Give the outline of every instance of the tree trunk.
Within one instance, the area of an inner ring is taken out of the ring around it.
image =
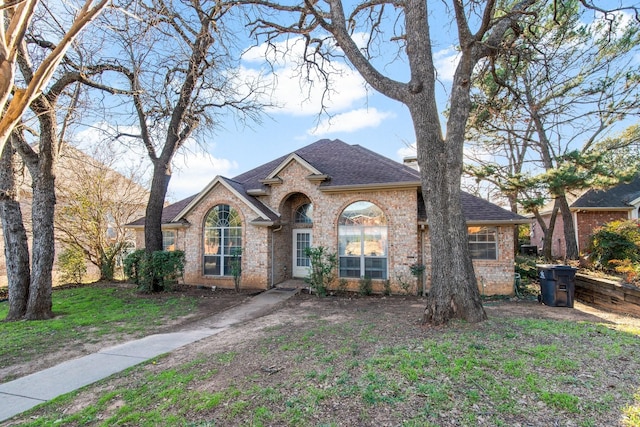
[[[30,276],[28,242],[19,201],[19,194],[15,178],[15,164],[17,156],[11,143],[7,143],[0,158],[0,190],[3,194],[0,198],[0,216],[2,221],[5,249],[5,261],[8,279],[9,301],[9,311],[5,320],[19,320],[26,316]]]
[[[570,207],[564,194],[556,198],[559,202],[560,211],[563,219],[563,229],[565,240],[565,258],[571,260],[577,260],[579,256],[575,230],[575,225],[573,221],[573,216],[571,212]]]
[[[171,177],[171,173],[169,165],[159,159],[154,162],[153,177],[146,211],[145,228],[145,247],[147,252],[150,253],[157,251],[163,250],[162,228],[161,230],[163,208],[169,182]]]
[[[55,115],[52,109],[40,113],[41,131],[38,158],[36,163],[29,163],[26,158],[32,178],[33,199],[32,204],[32,221],[33,235],[31,273],[31,280],[27,310],[25,318],[29,320],[41,320],[53,318],[52,305],[52,274],[55,252],[54,217],[56,200],[55,193],[55,170],[58,154],[55,130]]]
[[[169,161],[162,161],[163,157],[161,157],[154,162],[154,172],[146,211],[145,228],[145,250],[148,257],[154,252],[163,250],[162,225],[162,216],[164,204],[169,182],[171,177],[171,170],[169,165]],[[158,277],[154,275],[151,287],[151,292],[160,292],[163,288]]]
[[[429,172],[421,173],[422,191],[425,202],[431,247],[431,287],[428,295],[423,321],[437,325],[446,323],[451,319],[458,318],[474,323],[486,320],[486,314],[483,307],[468,246],[468,232],[461,204],[462,149],[458,155],[452,155],[451,151],[456,141],[443,141],[439,136],[438,121],[429,123],[429,115],[417,105],[412,111],[418,146],[418,159],[421,170]],[[457,141],[461,148],[463,142]]]

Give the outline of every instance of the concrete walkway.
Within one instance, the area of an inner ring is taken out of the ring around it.
[[[264,315],[275,306],[298,293],[300,289],[271,289],[252,298],[247,302],[201,321],[187,329],[178,332],[153,335],[108,348],[103,349],[99,352],[76,359],[67,361],[50,368],[0,385],[0,422],[10,418],[42,403],[90,384],[133,366],[144,362],[157,356],[219,333],[232,326]]]

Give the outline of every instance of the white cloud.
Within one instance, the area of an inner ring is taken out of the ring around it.
[[[218,175],[228,177],[235,175],[235,171],[239,168],[237,162],[226,159],[216,157],[196,146],[194,142],[189,142],[187,146],[183,147],[183,150],[174,157],[172,164],[172,177],[169,184],[168,196],[172,199],[176,201],[197,193],[201,191],[206,185]]]
[[[438,51],[434,53],[434,64],[436,68],[438,79],[442,81],[453,81],[453,77],[459,60],[459,52],[453,47],[449,47],[449,48]]]
[[[395,117],[395,114],[391,112],[381,112],[374,108],[367,109],[359,109],[336,115],[327,119],[322,120],[317,127],[308,130],[308,134],[316,136],[323,135],[330,133],[347,132],[354,132],[364,128],[377,127],[381,124],[383,120],[390,118]]]
[[[414,143],[409,146],[405,146],[401,148],[397,151],[397,154],[400,159],[404,159],[405,157],[416,156],[417,154],[417,148],[415,143]]]
[[[172,164],[172,177],[170,181],[167,198],[176,201],[197,193],[201,190],[217,175],[227,176],[234,175],[238,167],[237,162],[215,157],[198,146],[194,140],[189,140],[174,157]],[[140,170],[141,165],[147,167],[143,179],[150,181],[152,170],[151,163],[145,151],[140,142],[131,138],[127,145],[113,139],[116,129],[107,123],[98,123],[75,134],[74,144],[88,154],[94,153],[97,147],[104,147],[104,151],[108,150],[114,153],[113,167],[122,173],[126,173],[134,170]],[[126,128],[118,127],[117,132],[136,134],[140,131],[134,127]]]
[[[264,44],[247,50],[243,55],[243,59],[246,64],[264,67],[265,58],[269,59],[272,69],[263,70],[267,84],[271,89],[271,103],[278,107],[270,110],[271,114],[283,113],[299,116],[319,114],[323,103],[330,113],[338,112],[349,108],[357,101],[366,97],[367,93],[366,86],[361,76],[356,72],[351,70],[346,64],[335,61],[330,64],[326,63],[322,64],[329,77],[328,87],[332,90],[325,92],[326,85],[323,77],[316,69],[310,69],[308,75],[302,60],[304,52],[304,43],[302,39],[298,38],[274,44],[274,48],[270,49]],[[246,75],[255,75],[257,70],[250,68],[244,68],[240,72]]]

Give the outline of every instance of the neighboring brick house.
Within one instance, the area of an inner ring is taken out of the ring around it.
[[[579,252],[583,253],[587,249],[590,237],[594,230],[606,223],[616,220],[638,219],[640,206],[640,175],[628,183],[622,183],[605,190],[590,189],[581,195],[570,204]],[[561,258],[565,256],[566,250],[562,217],[558,214],[553,236],[552,253],[553,257]],[[543,242],[543,235],[542,228],[535,222],[531,234],[531,244],[542,248]],[[549,223],[551,213],[548,209],[541,213],[545,223]]]
[[[185,283],[233,288],[229,262],[235,247],[242,247],[242,287],[265,289],[291,278],[302,278],[308,274],[309,262],[304,255],[304,248],[322,246],[339,255],[339,279],[345,279],[350,290],[356,290],[361,277],[367,276],[373,279],[374,292],[382,292],[387,279],[395,293],[403,292],[403,284],[410,283],[416,293],[416,280],[409,271],[412,264],[426,264],[425,285],[430,287],[430,249],[427,224],[420,188],[420,176],[416,170],[377,154],[358,145],[350,145],[338,140],[321,140],[231,179],[218,176],[198,194],[166,207],[163,213],[163,234],[165,246],[184,250],[186,255]],[[469,242],[481,292],[488,294],[512,294],[514,272],[513,225],[530,221],[477,197],[463,193],[463,206],[469,228]],[[137,244],[142,247],[144,222],[143,218],[129,225],[137,230]]]

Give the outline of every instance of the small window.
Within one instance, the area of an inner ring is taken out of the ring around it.
[[[468,227],[469,247],[472,259],[497,260],[497,227]]]
[[[162,231],[163,241],[163,250],[166,251],[175,251],[176,249],[175,245],[176,239],[176,231],[174,230],[164,230],[166,231]]]
[[[313,205],[309,203],[302,205],[296,209],[295,214],[295,223],[300,223],[311,224],[312,222],[313,209]]]

